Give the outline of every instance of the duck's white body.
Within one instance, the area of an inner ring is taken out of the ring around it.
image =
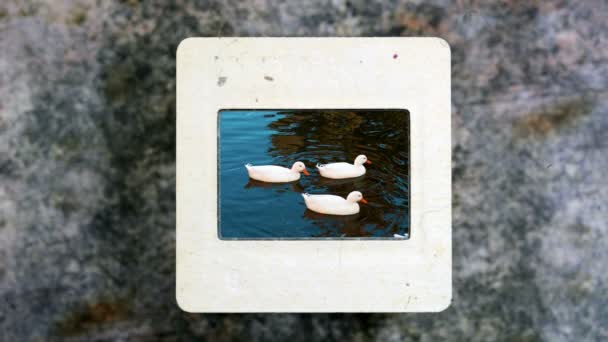
[[[351,215],[359,213],[360,209],[358,201],[362,201],[367,204],[360,192],[355,191],[350,193],[346,199],[342,197],[334,195],[311,195],[307,193],[302,194],[307,208],[318,213],[332,215]]]
[[[342,162],[333,163],[325,164],[317,164],[317,168],[321,176],[327,178],[334,179],[338,179],[353,178],[363,176],[366,172],[366,168],[362,165],[365,163],[372,164],[364,155],[359,155],[355,160],[353,164]]]
[[[367,169],[362,165],[355,165],[344,162],[340,162],[336,163],[333,163],[321,165],[317,165],[320,175],[326,178],[337,179],[352,178],[359,177],[365,174]]]
[[[296,181],[300,179],[300,172],[308,173],[305,168],[303,163],[297,161],[291,169],[285,167],[273,165],[268,165],[254,166],[250,164],[246,164],[245,166],[248,172],[249,177],[255,180],[273,183],[284,183]]]

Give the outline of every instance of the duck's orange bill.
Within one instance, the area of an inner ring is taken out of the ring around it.
[[[369,160],[368,160],[364,163],[368,164],[372,164],[373,163]]]
[[[368,202],[366,199],[362,198],[361,201],[362,203],[367,204]]]
[[[305,169],[304,168],[302,172],[307,176],[310,176],[310,173]]]

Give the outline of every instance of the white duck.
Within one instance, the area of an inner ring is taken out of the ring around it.
[[[350,215],[359,213],[360,209],[359,204],[356,202],[368,203],[363,197],[362,193],[358,191],[353,191],[345,199],[339,196],[333,195],[311,195],[307,193],[302,194],[307,208],[312,211],[323,214],[334,215]]]
[[[305,164],[297,160],[290,169],[282,166],[269,165],[253,166],[249,163],[245,165],[248,172],[249,177],[255,180],[273,183],[284,183],[300,180],[300,172],[302,172],[308,176],[310,175],[306,169]]]
[[[361,176],[365,174],[366,170],[363,164],[373,164],[365,155],[360,155],[355,158],[354,164],[350,164],[345,162],[332,163],[326,164],[316,164],[321,176],[328,178],[334,179],[338,179],[353,178]]]

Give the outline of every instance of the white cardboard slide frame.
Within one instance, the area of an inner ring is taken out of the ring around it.
[[[176,296],[179,307],[190,312],[435,312],[447,308],[451,300],[451,198],[450,47],[444,40],[437,38],[190,38],[181,42],[177,51],[177,218]],[[411,238],[407,240],[250,240],[244,241],[222,240],[218,237],[217,117],[219,110],[228,108],[257,109],[364,109],[401,108],[410,111]]]

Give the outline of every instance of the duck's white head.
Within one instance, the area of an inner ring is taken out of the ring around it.
[[[358,191],[352,191],[347,197],[347,201],[352,202],[359,202],[359,201],[366,204],[368,203],[367,200],[364,199],[362,193]]]
[[[354,165],[358,165],[357,166],[365,164],[372,164],[372,162],[364,155],[361,155],[357,156],[354,162]]]
[[[294,163],[291,169],[292,171],[301,172],[308,176],[310,175],[305,166],[303,162],[298,161]]]

